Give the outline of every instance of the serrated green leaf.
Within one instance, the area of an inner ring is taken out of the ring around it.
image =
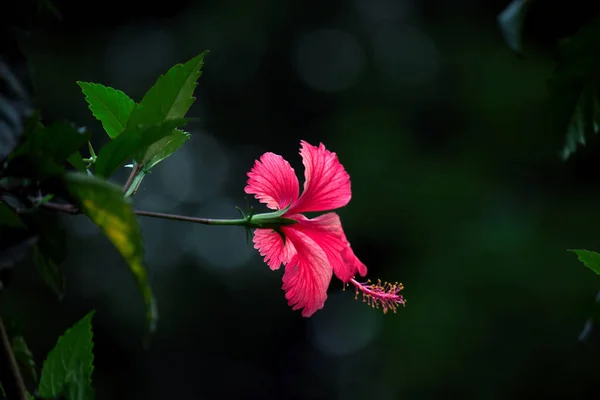
[[[583,27],[576,35],[562,41],[559,45],[559,52],[558,63],[550,81],[550,96],[548,113],[550,117],[550,130],[553,135],[566,135],[566,143],[561,153],[562,159],[567,159],[575,150],[578,144],[584,144],[591,133],[597,133],[600,122],[600,105],[598,101],[598,75],[600,71],[600,54],[597,50],[600,46],[600,18]]]
[[[584,250],[568,250],[577,254],[579,260],[588,268],[595,272],[595,273],[600,275],[600,254],[592,251]]]
[[[94,399],[94,394],[92,387],[91,389],[91,384],[85,384],[87,376],[86,366],[84,362],[79,362],[73,371],[67,383],[65,393],[66,400],[77,399],[75,400]]]
[[[175,129],[172,133],[150,146],[149,146],[139,163],[143,165],[143,169],[146,173],[157,164],[171,155],[181,147],[186,142],[190,139],[190,134],[180,129]]]
[[[165,75],[161,75],[155,84],[146,94],[140,103],[136,105],[130,116],[127,126],[132,127],[143,124],[159,124],[167,120],[174,119],[183,118],[195,100],[193,93],[197,85],[197,81],[200,76],[204,57],[207,52],[203,53],[195,57],[184,64],[178,64],[171,68]]]
[[[112,138],[118,137],[126,128],[128,119],[135,105],[134,101],[123,92],[119,90],[96,83],[78,81],[77,83],[81,88],[86,97],[85,99],[89,105],[89,108],[93,114],[102,124],[108,135]]]
[[[158,318],[153,294],[149,282],[148,273],[143,261],[144,253],[141,231],[135,214],[129,201],[123,197],[122,188],[113,184],[94,177],[81,174],[70,173],[66,175],[65,180],[66,187],[76,204],[104,233],[124,258],[136,280],[145,302],[150,333],[155,330],[157,318]]]
[[[93,370],[93,348],[91,319],[94,312],[92,311],[69,329],[59,338],[55,347],[49,354],[43,365],[38,391],[41,397],[48,398],[54,398],[60,395],[64,396],[69,400],[90,400],[94,398],[94,393],[91,383],[91,377]]]
[[[166,120],[162,123],[151,125],[141,125],[129,128],[118,137],[104,146],[98,154],[95,166],[95,171],[96,175],[105,178],[110,176],[122,165],[127,161],[134,158],[134,156],[140,152],[144,152],[148,147],[171,133],[176,128],[184,124],[188,120],[182,119]]]
[[[35,362],[32,354],[25,340],[22,336],[17,336],[12,338],[11,343],[12,349],[16,360],[25,379],[29,379],[32,383],[37,384],[37,376]]]
[[[144,123],[160,123],[171,119],[184,117],[195,100],[193,96],[198,80],[201,75],[201,69],[206,51],[184,64],[178,64],[171,68],[165,75],[161,75],[155,84],[146,94],[140,103],[135,108],[128,123],[134,125]],[[175,129],[170,135],[148,147],[145,151],[138,152],[135,158],[137,162],[141,164],[144,172],[149,171],[152,167],[171,155],[189,139],[189,134]]]

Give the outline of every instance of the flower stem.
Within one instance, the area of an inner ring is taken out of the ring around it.
[[[132,183],[131,183],[129,187],[125,193],[125,197],[129,197],[134,195],[136,193],[140,186],[142,181],[146,174],[147,173],[142,170],[140,170],[135,176]]]
[[[1,381],[3,388],[6,392],[7,398],[12,398],[22,400],[27,400],[27,391],[14,354],[11,343],[8,336],[1,317],[0,318],[0,347],[2,350],[2,354],[0,358],[0,368],[3,372]]]
[[[189,222],[207,225],[245,226],[250,226],[250,218],[234,219],[217,219],[194,217],[185,216],[174,214],[163,213],[139,210],[134,210],[136,215],[141,216],[163,219]],[[41,204],[42,207],[65,213],[76,215],[82,213],[76,207],[70,204],[63,204],[49,202]]]
[[[249,222],[249,218],[239,219],[216,219],[193,217],[172,214],[153,212],[147,211],[135,210],[136,215],[156,218],[163,219],[183,221],[202,224],[209,225],[217,225],[240,226],[247,226]]]
[[[62,204],[56,203],[49,202],[39,205],[43,208],[51,209],[53,210],[62,212],[75,215],[80,214],[80,211],[74,206],[70,204]]]
[[[123,191],[125,193],[125,197],[128,197],[134,193],[137,189],[136,187],[134,190],[130,190],[135,186],[133,185],[134,181],[138,176],[140,173],[142,168],[140,164],[135,164],[124,186]],[[138,185],[139,187],[139,182]]]

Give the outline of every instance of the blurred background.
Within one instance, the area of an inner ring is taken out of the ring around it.
[[[594,13],[538,12],[529,24],[530,50],[524,58],[513,54],[504,41],[495,19],[509,1],[345,0],[302,2],[265,0],[185,1],[137,5],[111,0],[100,3],[53,1],[62,18],[50,17],[23,36],[36,100],[45,121],[71,120],[92,130],[96,150],[108,139],[92,115],[75,80],[93,81],[121,89],[138,102],[162,72],[209,49],[190,115],[199,119],[186,127],[193,139],[146,178],[134,201],[139,209],[215,218],[238,217],[234,206],[254,205],[258,211],[267,210],[244,194],[246,174],[265,150],[284,155],[304,181],[298,142],[323,143],[337,154],[352,178],[353,199],[339,214],[356,255],[369,267],[369,278],[404,282],[407,307],[387,316],[358,301],[334,278],[325,307],[308,320],[287,306],[281,286],[281,271],[272,272],[245,238],[243,228],[202,226],[163,220],[142,219],[146,256],[159,306],[160,324],[149,349],[144,349],[144,307],[135,283],[122,258],[84,216],[64,216],[70,252],[64,267],[68,290],[61,302],[39,278],[30,260],[25,260],[2,295],[2,316],[25,335],[39,365],[65,329],[94,308],[95,370],[92,378],[99,399],[446,399],[565,398],[597,398],[600,333],[595,327],[583,342],[578,339],[587,318],[592,315],[600,278],[581,264],[567,248],[598,250],[600,175],[596,162],[600,147],[594,139],[564,163],[559,156],[565,137],[547,134],[547,83],[555,66],[551,51],[558,38],[574,33],[574,27]],[[114,180],[123,183],[129,171],[123,170]]]

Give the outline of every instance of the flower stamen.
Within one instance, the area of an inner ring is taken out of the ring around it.
[[[382,308],[384,315],[391,309],[395,314],[399,305],[405,306],[406,301],[399,292],[404,289],[402,283],[396,282],[392,284],[378,280],[376,284],[372,283],[370,279],[367,282],[363,283],[356,281],[353,277],[349,282],[355,286],[355,299],[358,299],[359,295],[362,295],[362,301],[367,304],[376,309]]]

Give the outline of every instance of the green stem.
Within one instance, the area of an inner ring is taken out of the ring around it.
[[[276,229],[280,227],[297,223],[295,220],[280,216],[280,211],[262,214],[250,215],[240,219],[217,219],[194,217],[184,216],[180,215],[138,210],[134,210],[135,215],[170,220],[183,221],[207,225],[242,226],[249,228]],[[41,207],[75,215],[82,213],[78,208],[71,204],[63,204],[49,202],[41,204]]]
[[[0,348],[2,349],[0,361],[0,369],[3,371],[2,376],[0,381],[9,399],[27,400],[27,391],[14,354],[11,343],[9,339],[1,317],[0,318]]]
[[[183,221],[208,225],[248,226],[249,222],[249,218],[239,219],[217,219],[193,217],[184,216],[180,215],[154,212],[138,210],[134,210],[136,215],[171,220]],[[70,204],[61,204],[48,202],[41,205],[42,207],[66,213],[75,215],[80,213],[79,209]]]
[[[143,179],[144,178],[146,173],[142,170],[140,170],[134,177],[132,181],[127,189],[125,193],[125,197],[129,197],[135,194],[139,188]]]
[[[131,172],[124,186],[123,190],[125,194],[125,198],[131,196],[134,192],[131,188],[133,187],[133,183],[136,178],[141,171],[141,167],[139,164],[135,164],[133,167]],[[139,186],[139,181],[137,185]]]
[[[140,216],[144,216],[156,218],[189,222],[202,224],[207,225],[216,225],[239,226],[246,226],[250,223],[248,218],[240,219],[218,219],[204,218],[184,216],[171,214],[154,212],[146,211],[135,210],[136,215]]]

